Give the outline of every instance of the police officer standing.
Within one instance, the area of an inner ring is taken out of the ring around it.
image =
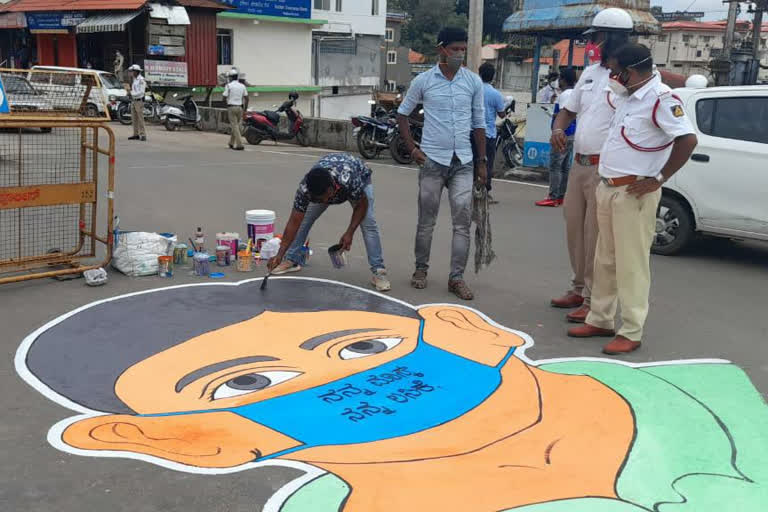
[[[655,232],[656,213],[662,195],[661,186],[688,161],[697,144],[697,137],[680,101],[653,71],[651,51],[643,45],[630,43],[617,50],[609,61],[613,73],[608,87],[618,96],[626,99],[618,107],[601,152],[599,171],[601,181],[597,190],[597,215],[599,228],[592,295],[591,310],[584,325],[570,329],[568,334],[573,337],[615,337],[602,351],[608,355],[628,354],[640,347],[648,308],[650,284],[650,250]],[[616,336],[613,324],[619,302],[621,306],[622,325]]]
[[[142,68],[136,64],[134,64],[127,69],[132,73],[131,92],[131,112],[134,135],[128,138],[131,140],[137,140],[146,141],[146,135],[144,115],[144,101],[146,93],[146,80],[141,74]]]
[[[602,62],[586,67],[568,99],[560,103],[561,109],[553,126],[551,142],[554,151],[562,153],[566,151],[568,142],[566,132],[578,114],[578,124],[574,142],[575,160],[569,172],[568,185],[564,199],[567,244],[573,275],[571,286],[564,296],[552,299],[551,305],[560,308],[580,308],[566,316],[569,322],[583,323],[590,309],[594,257],[598,231],[595,194],[599,179],[597,171],[602,144],[605,140],[616,105],[620,101],[606,90],[611,72],[608,66],[608,58],[611,53],[626,43],[633,28],[632,18],[625,10],[614,8],[607,8],[598,13],[593,20],[591,29],[587,31],[593,42],[601,47]]]
[[[223,94],[228,106],[228,117],[230,126],[231,134],[229,145],[230,149],[241,151],[244,150],[241,133],[241,124],[243,116],[243,108],[244,102],[247,92],[245,85],[238,81],[238,72],[235,68],[228,73],[230,81],[225,87]]]

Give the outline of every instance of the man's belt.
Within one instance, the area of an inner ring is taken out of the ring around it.
[[[600,159],[600,154],[592,155],[586,155],[578,153],[575,156],[575,161],[583,166],[598,166]]]
[[[137,102],[143,102],[144,100],[144,98],[133,98],[132,101]]]
[[[631,175],[618,178],[609,178],[601,177],[601,179],[606,185],[614,187],[619,187],[623,186],[630,185],[643,178],[638,176]]]

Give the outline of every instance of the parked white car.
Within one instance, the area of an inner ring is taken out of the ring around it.
[[[656,235],[653,246],[653,253],[671,255],[679,252],[694,239],[696,233],[736,239],[768,240],[768,201],[764,198],[768,186],[768,85],[752,86],[697,88],[681,88],[674,91],[682,100],[686,111],[696,128],[699,143],[690,160],[675,176],[664,185],[661,203],[657,216]]]
[[[82,97],[86,89],[86,84],[82,84],[82,75],[77,73],[97,73],[100,82],[99,87],[91,91],[86,107],[86,114],[90,117],[104,116],[105,108],[112,109],[118,97],[126,95],[126,90],[114,74],[101,70],[48,66],[34,66],[28,80],[34,84],[37,89],[48,95],[55,108],[68,110],[72,108],[73,99]]]
[[[31,83],[22,75],[10,73],[0,73],[7,98],[11,111],[15,113],[40,113],[44,115],[53,112],[53,105],[47,99],[45,95],[33,87]],[[42,133],[50,133],[52,128],[41,128]]]

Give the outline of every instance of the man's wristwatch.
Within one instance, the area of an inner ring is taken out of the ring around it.
[[[663,185],[667,180],[666,179],[662,173],[659,173],[659,174],[655,176],[655,178],[659,183]]]

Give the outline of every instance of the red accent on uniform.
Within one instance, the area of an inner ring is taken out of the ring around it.
[[[621,134],[625,141],[631,148],[641,152],[657,152],[662,151],[666,149],[671,146],[674,142],[674,140],[665,145],[656,147],[649,148],[645,148],[638,145],[632,142],[628,138],[625,133],[625,127],[622,127]]]
[[[661,128],[657,121],[657,113],[659,108],[661,104],[661,98],[658,98],[654,106],[652,117],[652,120],[654,124],[657,128],[661,129]],[[677,100],[682,104],[682,100],[679,96],[675,94],[671,94],[672,97]]]
[[[610,98],[611,92],[609,91],[608,90],[606,94],[607,102],[611,108],[615,111],[616,109],[615,105],[611,102]]]

